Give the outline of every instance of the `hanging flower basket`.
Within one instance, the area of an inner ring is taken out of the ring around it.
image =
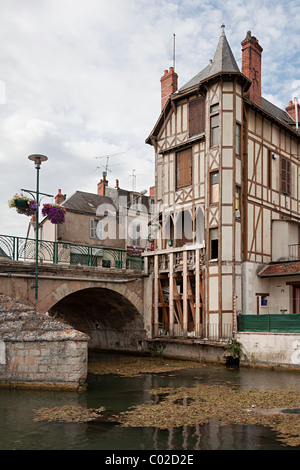
[[[38,209],[38,206],[35,200],[27,197],[22,194],[15,194],[8,202],[9,207],[11,208],[15,208],[18,213],[24,215],[31,216],[35,215]]]
[[[47,217],[49,221],[53,224],[63,224],[65,221],[65,215],[66,211],[65,207],[55,204],[44,204],[42,210],[42,212],[43,216]]]

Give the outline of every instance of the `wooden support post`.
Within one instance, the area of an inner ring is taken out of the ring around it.
[[[154,332],[154,336],[158,336],[159,318],[158,302],[159,298],[158,285],[159,278],[158,280],[159,272],[158,259],[158,255],[154,255],[154,326],[153,330]]]
[[[169,257],[169,332],[170,336],[174,336],[174,277],[173,273],[174,269],[174,254],[170,252]]]
[[[195,333],[198,338],[201,334],[200,328],[200,305],[202,301],[202,300],[200,296],[200,250],[196,248],[196,254],[195,281]]]
[[[187,251],[183,251],[183,335],[187,337],[188,325],[188,298],[187,279],[188,274],[187,259]]]

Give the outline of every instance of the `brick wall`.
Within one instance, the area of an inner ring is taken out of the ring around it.
[[[25,383],[66,385],[76,387],[83,383],[87,375],[87,341],[0,341],[1,345],[0,374],[0,381],[7,383]]]

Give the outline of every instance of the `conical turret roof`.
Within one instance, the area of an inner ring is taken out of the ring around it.
[[[225,27],[223,24],[221,27],[222,32],[217,46],[213,60],[201,71],[181,88],[179,91],[183,91],[194,86],[200,83],[200,82],[220,73],[240,73],[240,71],[232,52],[226,37],[225,32]]]

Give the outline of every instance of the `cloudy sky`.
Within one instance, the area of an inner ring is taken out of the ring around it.
[[[121,188],[132,189],[133,175],[137,190],[149,189],[154,182],[154,151],[145,141],[160,114],[160,79],[163,73],[173,63],[173,33],[176,38],[176,68],[180,87],[207,65],[214,54],[221,31],[221,23],[226,24],[225,33],[239,66],[241,66],[241,43],[249,29],[263,47],[262,89],[263,96],[283,108],[296,96],[300,96],[300,0],[36,0],[0,0],[0,168],[1,174],[0,197],[0,234],[25,236],[29,219],[8,208],[7,200],[22,189],[35,189],[36,170],[27,157],[35,152],[49,156],[40,173],[40,191],[55,195],[58,189],[69,195],[78,190],[94,192],[108,159],[108,178],[112,186],[118,177]],[[52,202],[49,198],[42,202]]]

